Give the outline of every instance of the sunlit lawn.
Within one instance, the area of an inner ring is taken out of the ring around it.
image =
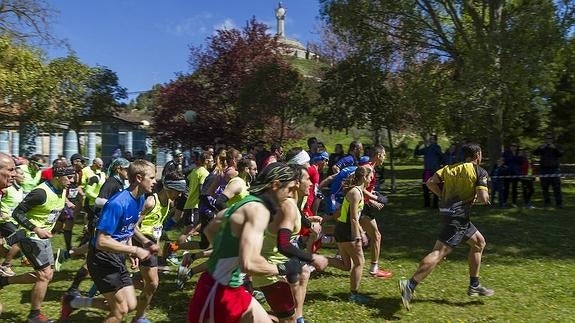
[[[575,190],[574,182],[564,183],[565,208],[560,210],[538,208],[531,210],[521,208],[501,209],[477,207],[472,220],[487,239],[487,244],[481,274],[483,284],[496,290],[496,295],[490,298],[471,298],[466,295],[468,280],[466,259],[467,249],[464,245],[451,255],[418,287],[411,313],[402,308],[397,286],[397,279],[410,277],[420,260],[433,246],[439,227],[436,211],[423,208],[419,185],[414,180],[419,177],[419,171],[400,166],[398,173],[398,193],[390,194],[391,202],[378,218],[384,239],[380,265],[395,272],[391,280],[381,280],[364,275],[360,291],[373,297],[373,302],[363,306],[348,302],[349,280],[347,273],[331,269],[311,281],[304,311],[308,322],[376,322],[401,320],[406,321],[501,321],[516,322],[573,321],[575,313],[574,279],[575,275],[575,225],[573,201]],[[176,290],[174,282],[176,271],[162,275],[159,290],[147,317],[154,322],[184,322],[187,304],[197,277],[193,278],[184,291]],[[29,309],[29,285],[12,285],[0,290],[0,298],[5,307],[0,322],[24,322]],[[66,263],[50,285],[43,311],[53,319],[59,316],[59,302],[81,261],[75,260]],[[82,310],[72,313],[71,322],[98,322],[105,314],[94,310]],[[541,205],[540,187],[536,182],[535,205]],[[54,246],[63,245],[62,236],[54,238]],[[92,282],[84,282],[82,289],[87,292]],[[323,249],[322,254],[333,254],[335,249]],[[16,267],[18,273],[26,272],[27,268]]]

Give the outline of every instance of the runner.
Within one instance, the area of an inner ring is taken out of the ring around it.
[[[139,263],[140,273],[143,280],[143,289],[138,298],[138,302],[136,310],[136,314],[132,321],[136,323],[147,323],[152,322],[145,317],[145,312],[159,284],[158,267],[158,258],[156,254],[159,250],[159,240],[162,235],[163,222],[169,214],[174,201],[186,190],[186,183],[183,175],[178,171],[165,174],[162,182],[163,186],[160,192],[156,193],[147,197],[144,207],[134,233],[137,239],[133,244],[150,250],[153,254],[148,259],[144,260]]]
[[[188,305],[188,322],[203,322],[207,321],[228,322],[250,321],[255,322],[271,322],[270,318],[258,301],[250,295],[243,285],[243,273],[253,276],[287,275],[289,282],[296,282],[301,271],[302,263],[295,258],[278,265],[271,264],[260,254],[265,230],[275,214],[278,207],[285,199],[293,196],[296,176],[290,167],[282,163],[273,163],[263,170],[252,185],[248,196],[219,214],[208,226],[205,231],[209,240],[213,242],[214,250],[208,261],[208,271],[203,273],[196,285],[195,292]]]
[[[15,172],[14,181],[12,185],[6,188],[0,190],[1,199],[0,204],[0,238],[8,250],[5,256],[5,259],[0,266],[0,275],[5,276],[13,276],[16,274],[12,269],[12,260],[21,250],[19,243],[20,240],[25,237],[24,233],[18,229],[18,223],[13,219],[12,215],[13,211],[24,198],[23,190],[20,185],[23,181],[24,178],[22,169],[16,167]],[[3,247],[0,243],[0,247],[4,253]]]
[[[129,165],[128,172],[130,187],[109,199],[103,210],[96,227],[96,236],[91,240],[88,255],[88,269],[98,289],[104,296],[110,307],[110,313],[104,321],[108,323],[121,322],[125,315],[136,308],[137,300],[131,277],[125,265],[125,255],[129,256],[132,267],[136,267],[140,261],[148,259],[151,255],[150,250],[132,245],[132,236],[142,208],[146,199],[145,194],[151,193],[156,182],[155,166],[150,162],[143,160],[136,160]]]
[[[13,159],[7,154],[0,152],[0,209],[3,202],[3,190],[8,187],[10,187],[14,183],[15,171],[16,166]],[[2,313],[3,307],[1,302],[0,305],[0,314]],[[0,290],[2,287],[0,284]]]
[[[484,238],[470,220],[471,207],[474,202],[489,204],[489,195],[487,186],[488,174],[480,165],[482,157],[480,145],[469,143],[462,146],[462,151],[466,161],[461,163],[446,166],[437,171],[427,182],[428,188],[435,194],[440,197],[439,209],[444,225],[432,251],[421,261],[415,274],[408,280],[400,280],[399,285],[402,301],[407,310],[411,308],[410,304],[413,297],[413,293],[418,284],[426,278],[433,270],[437,264],[462,242],[466,242],[470,247],[468,259],[469,265],[470,284],[467,292],[469,296],[493,296],[495,291],[482,286],[479,282],[479,272],[482,255],[486,243]],[[444,188],[439,188],[442,182]]]
[[[65,204],[65,190],[74,178],[75,171],[72,166],[54,168],[52,180],[42,183],[32,190],[16,208],[13,212],[13,217],[23,228],[26,237],[20,240],[22,251],[34,268],[34,273],[30,273],[0,278],[0,287],[10,284],[33,284],[31,292],[31,308],[28,318],[28,322],[33,323],[52,322],[41,311],[41,306],[47,291],[48,285],[52,279],[54,271],[52,267],[54,260],[51,242],[52,235],[51,231],[57,219]]]

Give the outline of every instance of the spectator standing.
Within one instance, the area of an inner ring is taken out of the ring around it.
[[[538,147],[532,154],[540,157],[539,174],[542,175],[548,175],[541,177],[541,185],[544,202],[544,207],[548,207],[550,204],[549,187],[551,186],[553,189],[556,205],[558,208],[562,208],[562,197],[560,177],[558,175],[560,172],[560,158],[563,154],[554,143],[554,137],[550,134],[545,134],[545,143]],[[555,176],[549,176],[550,175],[557,175]]]
[[[531,199],[534,192],[534,179],[532,171],[532,165],[529,151],[525,149],[520,149],[521,163],[521,174],[522,176],[521,181],[524,204],[525,208],[532,209],[534,208],[531,202]]]
[[[493,205],[495,202],[495,196],[499,207],[505,207],[504,196],[504,190],[505,188],[504,183],[504,179],[499,176],[508,176],[510,173],[508,166],[504,164],[504,160],[501,156],[497,161],[493,168],[491,172],[491,184],[490,199]]]
[[[505,164],[509,169],[509,175],[518,177],[509,177],[504,179],[504,202],[508,206],[517,207],[518,189],[519,175],[521,175],[521,169],[522,159],[519,153],[519,148],[517,143],[511,143],[508,149],[503,153],[503,157]],[[509,197],[510,189],[511,187],[511,205],[507,204]]]
[[[438,204],[438,196],[433,195],[433,204],[431,204],[431,196],[430,191],[425,183],[436,171],[440,169],[443,163],[443,154],[441,148],[437,143],[437,135],[431,135],[429,139],[424,142],[419,142],[414,151],[414,156],[423,156],[424,160],[424,169],[422,177],[423,181],[422,185],[424,201],[424,207],[430,207],[437,208]]]

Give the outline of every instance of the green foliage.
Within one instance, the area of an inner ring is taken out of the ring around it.
[[[234,29],[218,30],[214,36],[208,38],[206,48],[196,47],[191,49],[190,63],[195,69],[192,75],[181,74],[178,79],[162,86],[157,99],[158,106],[154,113],[154,124],[156,137],[163,143],[201,144],[212,143],[218,138],[229,144],[239,147],[244,146],[247,142],[259,140],[275,141],[293,137],[295,127],[310,108],[310,88],[298,71],[286,63],[282,55],[283,45],[266,32],[266,26],[252,18],[242,30]],[[182,115],[187,109],[197,112],[197,120],[189,126],[182,122]],[[167,121],[175,122],[187,129],[169,130]]]
[[[395,86],[393,91],[388,91],[400,102],[419,132],[444,131],[451,137],[474,138],[483,143],[488,142],[491,154],[499,154],[501,141],[532,134],[534,129],[544,129],[546,120],[545,112],[550,106],[549,95],[553,89],[557,68],[555,57],[573,23],[573,2],[529,1],[485,1],[481,2],[457,1],[360,1],[322,0],[321,4],[323,17],[333,30],[356,49],[355,54],[367,60],[377,60],[384,71],[390,72],[390,80]]]

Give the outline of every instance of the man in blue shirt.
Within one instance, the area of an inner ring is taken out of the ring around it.
[[[74,309],[82,307],[94,307],[102,309],[108,309],[110,313],[104,322],[121,322],[125,315],[136,308],[137,300],[131,277],[125,265],[125,256],[129,255],[132,267],[137,267],[140,260],[144,260],[150,257],[151,252],[157,252],[157,248],[147,245],[143,248],[134,246],[131,241],[134,230],[145,201],[145,195],[151,193],[156,182],[156,174],[154,164],[144,160],[136,160],[130,164],[128,171],[129,187],[108,200],[103,209],[98,223],[96,227],[96,234],[90,243],[87,262],[89,271],[98,289],[104,296],[108,306],[101,300],[93,299],[72,295],[66,295],[62,307],[61,318],[66,319]],[[143,318],[137,322],[150,322]]]
[[[356,166],[359,159],[363,150],[363,144],[357,141],[352,141],[349,146],[348,154],[340,159],[332,167],[333,174],[337,174],[338,172],[346,167],[352,166]]]

